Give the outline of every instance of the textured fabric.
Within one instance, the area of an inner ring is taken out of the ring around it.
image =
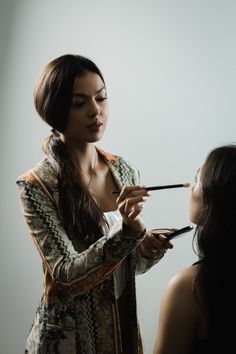
[[[126,260],[122,260],[124,261],[117,267],[113,274],[114,278],[114,290],[116,299],[118,299],[121,295],[123,291],[127,281],[127,264]],[[118,210],[117,210],[109,212],[105,212],[104,215],[108,224],[109,229],[110,228],[117,222],[121,220],[121,215]]]
[[[57,175],[52,162],[45,157],[36,167],[17,179],[17,183],[19,187],[22,210],[31,235],[41,257],[43,266],[45,289],[26,343],[26,352],[33,354],[113,354],[122,353],[122,336],[120,322],[122,307],[118,306],[114,291],[114,281],[113,274],[124,259],[128,265],[126,289],[126,306],[129,310],[127,321],[130,325],[130,354],[143,354],[142,344],[137,321],[135,285],[135,273],[143,273],[159,261],[143,258],[139,252],[139,245],[142,239],[136,239],[123,234],[121,221],[116,223],[103,235],[99,235],[98,240],[92,243],[85,237],[83,241],[73,240],[66,233],[58,216],[57,203],[58,198],[57,187]],[[107,154],[98,148],[98,152],[107,164],[119,189],[125,185],[136,184],[140,181],[137,170],[120,157]]]

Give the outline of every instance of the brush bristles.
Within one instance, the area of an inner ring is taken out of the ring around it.
[[[190,183],[185,183],[184,182],[183,187],[187,188],[190,187]]]

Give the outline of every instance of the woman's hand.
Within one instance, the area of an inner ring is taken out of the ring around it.
[[[123,188],[119,195],[116,201],[119,210],[123,218],[123,222],[126,227],[137,236],[141,234],[145,230],[145,226],[141,216],[141,213],[143,208],[143,204],[146,200],[149,195],[150,197],[150,192],[147,191],[144,186],[138,185],[134,185],[130,186],[127,186]]]
[[[162,258],[168,249],[174,248],[173,247],[173,246],[164,234],[168,233],[172,230],[170,229],[156,229],[148,231],[147,231],[146,235],[139,247],[142,254],[143,255],[148,258]]]

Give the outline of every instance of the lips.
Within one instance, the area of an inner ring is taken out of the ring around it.
[[[99,122],[95,122],[91,124],[90,123],[87,127],[86,125],[86,128],[92,131],[98,131],[103,124],[102,122],[98,121]]]

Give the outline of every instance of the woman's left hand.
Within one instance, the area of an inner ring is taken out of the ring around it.
[[[159,258],[163,257],[167,250],[173,248],[173,244],[169,241],[165,235],[171,231],[171,229],[156,229],[152,230],[148,230],[144,239],[140,245],[140,250],[143,255],[148,258]]]

